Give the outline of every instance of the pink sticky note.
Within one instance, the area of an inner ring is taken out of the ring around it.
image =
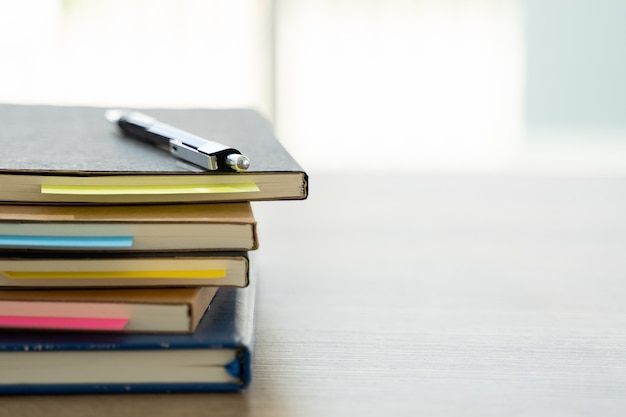
[[[89,318],[67,317],[41,317],[19,316],[8,316],[4,315],[0,317],[0,327],[23,328],[56,329],[79,330],[106,330],[110,331],[121,330],[125,327],[128,322],[128,318]]]

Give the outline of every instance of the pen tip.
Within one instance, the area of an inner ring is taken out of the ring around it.
[[[229,154],[226,159],[226,163],[229,167],[235,171],[240,172],[246,171],[250,165],[250,161],[246,156],[238,154]]]
[[[105,117],[109,122],[113,123],[117,123],[123,115],[125,113],[118,109],[111,109],[106,111],[105,112]]]
[[[250,165],[250,162],[248,158],[242,155],[239,159],[238,157],[237,166],[240,169],[238,170],[244,171],[248,169]]]

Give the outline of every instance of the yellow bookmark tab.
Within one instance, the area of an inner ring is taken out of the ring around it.
[[[28,271],[5,271],[1,273],[11,279],[216,279],[226,277],[226,270],[173,270],[145,271],[56,271],[52,272]]]
[[[233,193],[256,192],[261,191],[255,183],[236,183],[232,184],[209,184],[187,185],[121,186],[96,186],[92,185],[88,186],[74,185],[57,185],[41,184],[41,194],[82,195],[159,195],[182,194],[212,194]]]

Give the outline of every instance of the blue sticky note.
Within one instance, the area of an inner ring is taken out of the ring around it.
[[[36,236],[14,235],[0,235],[0,247],[16,247],[59,248],[128,248],[132,247],[133,241],[133,236]]]

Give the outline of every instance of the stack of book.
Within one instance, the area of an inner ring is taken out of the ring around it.
[[[255,264],[248,253],[258,248],[258,235],[250,201],[307,198],[308,176],[275,138],[269,124],[256,112],[249,110],[151,109],[149,114],[178,127],[238,148],[250,158],[251,166],[246,172],[219,172],[202,170],[152,146],[127,138],[104,119],[104,108],[0,105],[0,147],[0,303],[0,393],[148,392],[229,391],[241,390],[250,382],[256,281]]]

